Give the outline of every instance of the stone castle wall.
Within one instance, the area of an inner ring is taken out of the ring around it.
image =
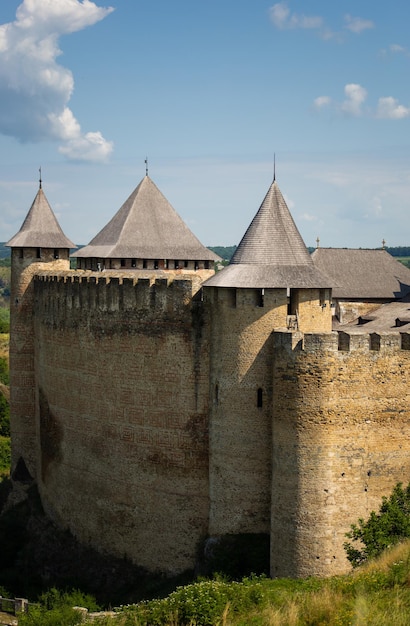
[[[348,569],[342,543],[351,523],[376,508],[397,482],[410,480],[409,406],[410,342],[408,334],[331,333],[328,295],[314,289],[301,294],[298,302],[303,333],[284,330],[289,317],[287,289],[238,289],[204,288],[202,301],[202,276],[168,273],[166,277],[147,278],[137,273],[70,271],[53,263],[53,272],[41,266],[18,267],[22,290],[12,317],[17,412],[13,416],[15,433],[13,444],[14,465],[21,454],[38,484],[43,503],[50,516],[63,528],[70,528],[79,540],[111,554],[126,556],[147,569],[175,573],[194,566],[198,546],[207,534],[271,533],[271,572],[273,576],[331,575]],[[26,400],[24,390],[31,394],[24,411],[19,410]]]
[[[69,269],[69,261],[68,250],[59,251],[61,258],[56,258],[56,250],[52,249],[20,248],[12,250],[11,261],[12,266],[11,277],[10,320],[10,399],[12,410],[11,430],[12,448],[12,468],[16,468],[19,457],[24,458],[26,469],[34,479],[37,475],[37,453],[38,441],[33,417],[35,413],[36,395],[34,356],[34,322],[33,313],[34,291],[33,277],[39,272],[45,270],[51,262],[56,271],[65,271]]]
[[[388,495],[397,482],[407,483],[410,479],[410,440],[408,430],[410,415],[410,395],[408,383],[410,375],[410,343],[408,334],[323,334],[275,333],[274,344],[272,460],[271,573],[275,576],[331,575],[345,571],[348,567],[343,548],[345,534],[359,517],[367,517],[371,510],[378,510],[382,496]]]
[[[36,419],[41,445],[38,462],[40,468],[39,485],[43,502],[50,515],[64,527],[69,527],[81,541],[90,543],[101,550],[129,558],[148,569],[178,572],[193,565],[198,543],[206,535],[208,524],[208,436],[209,348],[206,337],[207,322],[201,303],[192,299],[196,289],[195,280],[171,279],[149,280],[91,274],[82,276],[72,272],[35,277],[35,351],[36,381],[39,397]]]

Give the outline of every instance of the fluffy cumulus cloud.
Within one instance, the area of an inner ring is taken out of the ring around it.
[[[17,9],[15,21],[0,26],[0,133],[14,137],[22,142],[50,140],[61,142],[59,151],[71,159],[98,161],[105,160],[112,150],[112,143],[107,141],[99,131],[83,133],[79,123],[68,106],[74,87],[74,79],[70,70],[57,63],[57,59],[61,52],[58,45],[59,37],[80,30],[101,20],[114,9],[101,8],[89,0],[24,0]]]
[[[410,117],[410,108],[399,103],[398,100],[390,96],[379,98],[376,111],[367,108],[364,111],[364,105],[367,99],[368,94],[366,89],[359,84],[351,83],[344,86],[345,99],[341,102],[335,102],[328,96],[319,96],[313,102],[313,107],[318,111],[329,107],[346,115],[357,117],[365,113],[373,117],[384,119],[398,120]]]
[[[410,117],[410,107],[406,107],[398,103],[397,99],[390,97],[383,97],[379,98],[377,112],[377,117],[381,118],[390,119],[401,119],[405,118]]]
[[[358,116],[362,114],[362,107],[367,97],[367,92],[365,88],[358,84],[352,83],[346,85],[344,89],[345,95],[345,100],[342,102],[341,107],[342,111],[346,113],[354,116]]]

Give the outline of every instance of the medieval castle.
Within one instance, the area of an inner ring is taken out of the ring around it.
[[[410,480],[409,395],[410,361],[410,271],[382,250],[318,249],[310,256],[275,179],[228,266],[215,274],[214,263],[219,258],[197,240],[147,174],[111,220],[89,244],[75,252],[76,269],[70,269],[70,251],[75,245],[64,235],[40,186],[21,229],[8,243],[12,250],[10,362],[12,447],[12,476],[16,491],[35,481],[47,514],[59,525],[104,553],[126,557],[148,570],[174,574],[194,566],[199,547],[208,539],[243,534],[269,536],[271,576],[333,575],[349,568],[342,546],[351,523],[376,508],[397,482]]]

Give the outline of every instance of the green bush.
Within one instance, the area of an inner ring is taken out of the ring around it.
[[[6,437],[0,436],[0,477],[9,473],[10,472],[11,458],[11,447],[10,438]]]
[[[83,623],[83,618],[81,613],[73,608],[76,606],[84,607],[94,612],[99,609],[94,597],[88,594],[85,594],[78,590],[61,591],[53,587],[39,597],[39,605],[31,607],[27,614],[19,616],[19,626],[74,626]]]
[[[0,333],[9,333],[10,331],[10,312],[9,308],[1,307],[0,308]],[[3,295],[8,295],[10,294],[3,293]]]
[[[367,521],[359,519],[357,524],[351,524],[351,530],[345,535],[355,543],[345,542],[344,547],[349,560],[355,568],[370,559],[379,555],[386,549],[396,544],[405,538],[410,537],[410,483],[404,490],[402,483],[398,483],[389,498],[384,496],[378,513],[372,511]]]

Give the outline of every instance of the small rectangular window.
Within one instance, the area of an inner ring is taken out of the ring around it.
[[[263,390],[262,388],[258,388],[257,393],[257,406],[258,408],[262,408],[263,406]]]
[[[257,289],[256,292],[257,303],[257,307],[263,308],[264,306],[264,290],[263,288],[261,289]]]
[[[54,249],[54,259],[59,259],[59,251],[58,249]]]
[[[42,248],[38,247],[36,253],[36,258],[40,259],[41,257],[41,249]]]
[[[143,259],[143,269],[147,269],[147,259]]]
[[[125,259],[123,257],[120,261],[120,263],[121,267],[125,267],[126,263]]]
[[[133,258],[131,262],[131,264],[132,268],[136,268],[137,263],[135,258]]]

